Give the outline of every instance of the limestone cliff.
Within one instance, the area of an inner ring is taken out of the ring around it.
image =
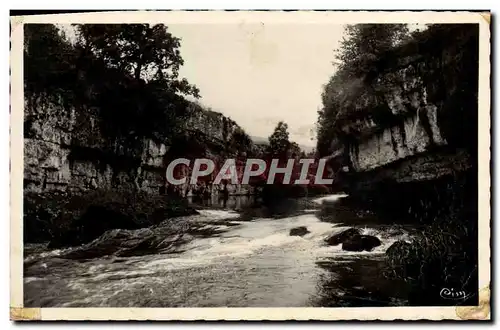
[[[129,137],[111,137],[103,131],[103,123],[99,116],[99,109],[60,104],[52,101],[42,95],[26,97],[24,108],[24,187],[26,192],[61,191],[75,193],[98,188],[112,188],[135,189],[157,194],[165,188],[164,172],[170,158],[190,153],[187,145],[175,145],[176,153],[170,153],[174,141],[160,141],[149,138]],[[192,107],[182,129],[187,136],[197,135],[207,147],[202,150],[205,154],[220,155],[238,125],[221,114]],[[252,192],[251,187],[238,185],[228,187],[229,194],[247,194]],[[189,184],[175,189],[183,195],[190,195],[198,188]],[[217,194],[224,187],[214,186],[210,188],[210,194]]]
[[[351,102],[356,107],[340,121],[340,135],[334,144],[336,151],[332,157],[343,163],[350,179],[347,189],[354,193],[375,189],[378,183],[405,183],[437,179],[446,175],[455,175],[473,168],[477,158],[477,127],[478,27],[474,25],[458,27],[446,27],[424,40],[418,40],[400,47],[389,53],[374,66],[376,70],[364,83]]]

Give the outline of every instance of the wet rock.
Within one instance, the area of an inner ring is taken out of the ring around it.
[[[304,226],[299,226],[301,227],[292,228],[290,231],[290,236],[303,236],[311,232]]]
[[[170,228],[160,227],[155,228],[147,228],[132,230],[117,229],[108,231],[96,239],[89,243],[78,247],[62,255],[61,258],[70,259],[90,259],[113,255],[119,257],[127,257],[163,253],[172,253],[177,251],[181,245],[192,239],[190,235],[182,233],[173,233]]]
[[[377,237],[368,235],[356,235],[344,241],[342,245],[342,249],[346,251],[353,251],[357,252],[366,251],[372,251],[376,247],[381,245],[381,241]]]
[[[343,243],[347,240],[348,240],[354,236],[358,236],[362,234],[361,233],[358,229],[355,228],[351,228],[346,230],[339,233],[334,234],[325,239],[325,241],[327,244],[335,246]]]
[[[181,245],[187,242],[192,239],[192,236],[185,234],[177,234],[170,236],[166,237],[158,236],[149,237],[130,247],[120,250],[115,253],[116,256],[123,257],[138,256],[151,254],[166,253],[173,253],[178,252]]]
[[[109,209],[105,207],[96,205],[91,205],[81,217],[73,223],[71,229],[59,235],[52,240],[49,245],[49,248],[56,248],[68,246],[73,246],[89,242],[95,239],[107,231],[113,229],[135,229],[139,228],[139,225],[133,221],[133,219],[118,211]]]

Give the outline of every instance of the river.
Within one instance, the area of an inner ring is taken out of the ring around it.
[[[25,245],[24,270],[24,293],[25,307],[271,307],[398,306],[408,304],[408,295],[411,289],[407,284],[386,276],[384,252],[395,240],[411,238],[413,228],[382,220],[366,211],[362,212],[342,205],[343,195],[331,195],[320,198],[304,198],[291,200],[268,207],[249,207],[255,203],[249,197],[234,197],[222,204],[215,202],[197,203],[200,215],[184,217],[162,224],[151,230],[128,231],[126,236],[114,235],[113,240],[125,240],[142,235],[157,236],[165,235],[164,228],[180,223],[175,243],[163,243],[155,245],[165,247],[131,254],[115,253],[111,256],[95,255],[83,257],[74,251],[86,254],[91,247],[48,250],[42,245]],[[345,252],[338,246],[327,246],[323,240],[331,234],[354,225],[363,228],[364,233],[379,237],[383,244],[370,252]],[[291,228],[305,225],[310,232],[302,237],[288,235]],[[104,241],[109,240],[106,236],[97,240]]]

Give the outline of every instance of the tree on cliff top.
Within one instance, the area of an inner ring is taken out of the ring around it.
[[[199,90],[185,79],[178,79],[178,72],[184,61],[180,53],[180,39],[168,32],[168,28],[162,24],[151,25],[147,24],[79,24],[77,28],[80,44],[91,51],[95,57],[103,60],[107,66],[130,74],[138,81],[143,80],[147,82],[154,81],[163,85],[169,90],[177,93],[199,97]]]
[[[180,53],[180,39],[169,33],[167,27],[162,24],[153,25],[145,24],[77,24],[77,47],[81,48],[83,57],[92,58],[91,63],[102,63],[109,72],[115,72],[119,79],[108,78],[98,71],[96,83],[101,91],[97,103],[103,111],[103,115],[109,117],[108,121],[120,122],[111,126],[111,130],[120,129],[111,133],[133,138],[139,136],[149,136],[159,140],[170,139],[182,132],[182,123],[187,115],[188,103],[184,96],[199,97],[199,89],[184,79],[179,79],[179,69],[184,63]]]
[[[179,134],[189,103],[184,96],[199,97],[199,90],[185,79],[180,79],[178,72],[180,67],[184,62],[180,54],[180,39],[172,36],[164,25],[132,24],[92,24],[76,25],[76,42],[69,42],[58,27],[52,24],[27,24],[24,28],[25,35],[24,44],[24,79],[28,101],[49,100],[66,108],[76,107],[80,112],[90,108],[98,108],[101,119],[102,132],[110,137],[124,137],[133,141],[140,137],[148,137],[161,140],[169,139]],[[31,105],[30,109],[43,109]]]
[[[361,77],[369,72],[372,67],[374,61],[382,54],[403,41],[408,37],[408,28],[406,24],[359,24],[355,25],[347,25],[344,31],[345,35],[336,54],[335,58],[339,61],[339,73],[347,78]]]
[[[57,27],[51,24],[26,24],[24,27],[24,82],[29,95],[36,93],[45,93],[51,96],[55,94],[64,94],[65,98],[73,97],[73,93],[68,92],[75,86],[76,77],[75,72],[75,67],[76,51]]]

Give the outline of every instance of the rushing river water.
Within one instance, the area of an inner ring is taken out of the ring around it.
[[[48,250],[43,245],[29,245],[25,247],[25,261],[24,294],[26,307],[216,307],[224,306],[239,307],[372,306],[406,305],[409,289],[404,283],[387,278],[384,268],[384,252],[396,240],[410,238],[412,229],[384,221],[339,205],[342,196],[335,195],[314,199],[296,199],[270,209],[261,207],[244,208],[252,202],[246,197],[233,198],[222,205],[207,204],[199,206],[199,215],[179,218],[177,223],[183,223],[175,237],[183,237],[163,250],[132,255],[118,254],[88,258],[72,257],[79,248]],[[365,233],[378,236],[383,244],[370,252],[345,252],[338,246],[327,246],[323,240],[331,234],[354,225],[362,228]],[[171,226],[171,221],[151,231],[142,229],[127,235],[162,235],[162,227]],[[302,237],[288,235],[291,228],[304,225],[311,232]]]

